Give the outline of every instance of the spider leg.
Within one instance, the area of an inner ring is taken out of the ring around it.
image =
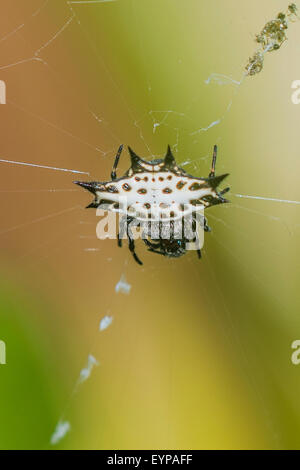
[[[148,251],[159,254],[165,256],[167,256],[164,252],[157,250],[151,247],[150,248],[149,246]]]
[[[158,243],[148,242],[150,241],[146,239],[142,240],[144,241],[147,246],[147,247],[154,248],[159,248],[160,244],[158,241]]]
[[[139,265],[143,265],[142,261],[139,259],[135,251],[135,244],[133,239],[129,238],[129,249],[131,252],[135,260]]]
[[[131,252],[135,260],[139,265],[143,265],[142,261],[140,260],[135,251],[135,244],[132,232],[130,226],[131,222],[135,219],[133,219],[130,217],[128,217],[127,220],[127,229],[128,243],[129,249]]]
[[[122,240],[124,237],[125,232],[126,234],[127,226],[127,215],[123,216],[120,222],[119,228],[120,228],[119,232],[117,236],[117,242],[119,247],[122,247]]]
[[[230,191],[230,187],[227,187],[221,191],[220,194],[223,195],[229,191]]]
[[[211,228],[207,225],[207,220],[204,216],[204,223],[203,230],[206,232],[211,232]]]
[[[212,160],[211,173],[210,171],[209,177],[214,177],[215,175],[215,170],[217,155],[217,145],[214,145],[213,155]]]
[[[207,225],[207,221],[206,217],[203,216],[202,218],[201,225],[202,229],[206,232],[207,232],[211,231],[210,227]],[[190,242],[195,243],[196,247],[197,247],[197,243],[199,247],[199,240],[197,232],[196,234],[192,241]],[[196,248],[197,256],[198,254],[198,259],[200,259],[202,258],[201,249],[199,248]],[[193,222],[193,229],[195,232],[197,221],[194,217]]]
[[[201,229],[205,232],[210,232],[211,230],[207,223],[207,218],[205,216],[201,216],[200,223]],[[199,218],[197,221],[197,218],[193,218],[193,231],[195,232],[197,228],[197,224],[199,223]]]
[[[117,178],[116,171],[120,158],[123,147],[123,145],[120,145],[120,146],[117,153],[115,157],[115,159],[111,174],[111,180],[115,180]]]
[[[118,233],[117,243],[119,247],[122,247],[122,240],[120,236],[120,233]]]

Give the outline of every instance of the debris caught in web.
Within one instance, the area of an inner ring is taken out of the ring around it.
[[[111,324],[113,320],[113,317],[107,315],[101,319],[99,327],[99,331],[102,331],[108,328]]]
[[[95,252],[100,251],[99,248],[84,248],[84,251],[87,252]]]
[[[69,431],[70,431],[71,427],[70,423],[67,421],[59,421],[50,439],[50,441],[51,445],[55,445],[59,443],[66,435]]]
[[[131,285],[127,282],[124,273],[121,277],[120,281],[116,284],[115,288],[115,292],[118,293],[129,294],[131,289]]]
[[[247,73],[247,75],[255,75],[260,72],[263,68],[264,62],[264,55],[261,51],[257,51],[250,59],[249,57],[249,61],[246,67]]]
[[[288,30],[289,23],[299,19],[297,12],[297,7],[295,3],[290,3],[286,12],[280,12],[274,20],[267,22],[260,33],[256,35],[256,41],[261,47],[250,57],[246,67],[246,76],[252,76],[258,74],[263,69],[265,53],[278,50],[287,39],[286,31]]]
[[[85,381],[89,378],[94,367],[99,365],[99,363],[95,358],[94,356],[90,355],[88,357],[88,361],[86,367],[81,370],[80,373],[79,382],[81,383]]]

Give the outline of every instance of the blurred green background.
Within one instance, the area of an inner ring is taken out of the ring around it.
[[[237,198],[235,194],[254,195],[299,201],[299,131],[300,107],[291,103],[291,83],[300,78],[300,23],[289,25],[288,40],[279,51],[266,55],[264,70],[238,87],[233,84],[204,83],[213,72],[241,80],[246,63],[256,48],[254,38],[268,20],[287,8],[287,2],[270,0],[246,2],[213,0],[123,0],[99,3],[32,0],[11,0],[2,5],[0,21],[0,77],[7,85],[7,105],[0,105],[2,159],[90,172],[90,179],[108,180],[114,155],[120,143],[128,144],[145,159],[164,155],[168,143],[187,171],[199,176],[208,175],[213,144],[219,144],[218,173],[230,172],[231,204],[206,211],[212,234],[206,234],[203,259],[198,262],[195,252],[175,261],[148,253],[141,241],[136,248],[145,265],[141,269],[133,260],[127,248],[117,249],[115,241],[96,240],[96,212],[83,209],[92,198],[71,184],[79,176],[69,173],[1,163],[0,181],[1,227],[0,339],[7,345],[7,365],[0,365],[0,449],[49,448],[50,437],[60,417],[71,422],[71,432],[55,447],[63,449],[165,449],[300,448],[300,368],[291,363],[291,342],[300,337],[299,298],[299,210],[297,205]],[[101,363],[72,397],[74,384],[90,353]],[[115,294],[115,286],[123,273],[132,287],[129,295]],[[99,320],[108,313],[115,318],[107,331],[98,332]],[[119,173],[129,167],[128,154],[123,153]],[[221,124],[200,131],[224,116]]]

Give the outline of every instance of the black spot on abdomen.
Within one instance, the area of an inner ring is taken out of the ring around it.
[[[201,189],[201,185],[200,184],[195,182],[196,183],[194,183],[188,188],[192,191],[195,191]]]
[[[118,188],[117,190],[116,186],[108,186],[107,188],[107,192],[114,193],[119,193]]]

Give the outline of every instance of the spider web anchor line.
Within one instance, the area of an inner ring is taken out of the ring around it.
[[[219,119],[216,119],[218,120],[214,121],[206,127],[204,128],[198,129],[198,130],[191,133],[189,134],[192,136],[200,133],[201,132],[205,132],[212,128],[213,127],[219,124],[220,124],[223,119],[223,118]]]
[[[47,64],[42,58],[38,57],[30,57],[32,58],[23,59],[11,64],[0,66],[0,70],[3,70],[11,68],[25,63],[37,61],[43,63],[43,65],[47,65]]]
[[[18,25],[13,31],[11,31],[4,36],[0,39],[0,43],[4,41],[15,34],[16,33],[22,29],[25,25],[25,23]]]
[[[44,169],[48,169],[56,171],[60,171],[73,173],[78,174],[83,174],[90,175],[90,173],[77,170],[68,169],[56,167],[54,167],[42,165],[30,163],[17,161],[13,161],[2,159],[0,159],[0,162],[5,163],[7,163],[15,165],[20,165],[24,166],[35,167]]]
[[[0,43],[6,40],[12,36],[20,31],[27,23],[27,21],[21,24],[20,24],[11,31],[3,36],[0,40]],[[49,0],[45,0],[43,4],[36,10],[31,14],[29,19],[38,16],[39,14],[45,7],[49,2]]]
[[[205,84],[209,85],[212,82],[214,82],[218,84],[219,85],[223,85],[232,84],[238,86],[240,86],[242,83],[243,79],[240,81],[238,81],[226,75],[217,73],[213,73],[205,80]]]
[[[274,198],[259,196],[248,195],[234,194],[235,197],[240,198],[250,199],[261,200],[276,202],[283,203],[291,204],[300,205],[300,201],[288,200],[276,198]]]
[[[76,0],[72,1],[67,1],[67,4],[75,4],[73,5],[80,4],[91,4],[106,3],[115,2],[118,0],[81,0],[75,1]]]
[[[52,42],[56,40],[56,39],[60,34],[64,32],[64,30],[68,28],[68,27],[72,22],[75,17],[75,14],[72,15],[72,16],[68,18],[68,20],[64,24],[55,34],[52,38],[51,38],[43,45],[38,49],[35,51],[34,55],[38,57],[41,51],[48,47]]]
[[[19,190],[0,190],[0,193],[52,193],[71,192],[77,192],[76,190],[70,189],[27,189],[21,189]]]

